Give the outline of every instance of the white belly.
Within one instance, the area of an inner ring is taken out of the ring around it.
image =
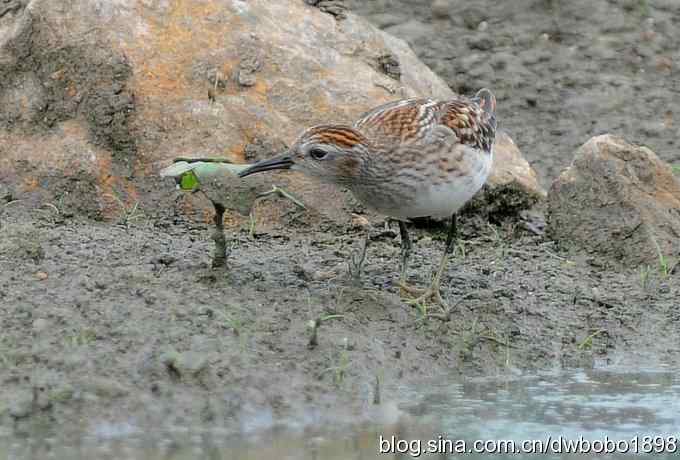
[[[403,220],[418,217],[449,217],[460,209],[482,188],[491,170],[492,155],[485,155],[479,158],[483,161],[476,161],[472,167],[470,176],[455,177],[450,182],[434,185],[424,186],[417,191],[411,199],[405,200],[397,206],[393,206],[389,208],[377,209],[377,211],[394,218]]]

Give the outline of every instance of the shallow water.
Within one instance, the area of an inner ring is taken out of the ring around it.
[[[565,454],[566,443],[585,439],[579,446],[594,457],[599,449],[628,448],[628,454],[619,457],[629,458],[636,444],[640,452],[658,452],[657,458],[678,458],[680,447],[673,439],[680,437],[680,375],[669,369],[647,369],[634,372],[613,368],[580,370],[504,378],[454,379],[420,386],[390,389],[396,400],[374,411],[373,420],[350,427],[336,426],[312,427],[295,424],[288,428],[253,430],[251,426],[238,436],[209,427],[199,430],[180,429],[162,433],[146,430],[132,424],[94,423],[75,441],[64,442],[54,426],[40,426],[18,432],[12,429],[0,430],[0,459],[51,458],[61,460],[82,458],[159,460],[218,459],[250,460],[271,459],[311,460],[412,458],[425,451],[431,439],[438,450],[463,448],[472,449],[474,440],[487,441],[486,447],[493,449],[516,448],[536,449],[539,441],[561,449],[563,453],[506,455],[513,458],[574,458],[578,455]],[[460,454],[423,454],[421,458],[449,459]],[[400,453],[392,450],[398,439],[402,439]],[[488,455],[470,454],[466,458],[481,458]]]

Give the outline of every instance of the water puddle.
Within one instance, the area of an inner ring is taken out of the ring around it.
[[[585,458],[609,452],[609,458],[629,458],[635,453],[657,453],[656,458],[679,458],[680,446],[674,439],[680,436],[680,375],[669,369],[631,371],[611,368],[592,370],[577,370],[508,378],[455,379],[420,386],[390,389],[397,401],[378,408],[372,420],[353,426],[297,426],[236,435],[208,427],[197,430],[180,429],[161,433],[145,430],[133,424],[98,423],[91,426],[77,442],[61,440],[56,427],[43,427],[19,434],[10,429],[0,430],[0,458],[73,460],[78,459],[184,460],[194,459],[267,460],[317,460],[433,458],[444,459],[460,457],[463,449],[467,458],[488,458],[488,454],[473,452],[480,449],[496,453],[495,458]],[[573,448],[581,448],[582,455],[566,453]],[[549,448],[551,453],[533,453]],[[521,453],[500,455],[508,450]]]

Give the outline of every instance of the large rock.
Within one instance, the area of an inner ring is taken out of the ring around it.
[[[591,139],[576,152],[572,165],[553,183],[549,193],[548,231],[551,236],[561,243],[576,246],[598,256],[605,256],[628,266],[642,264],[655,265],[673,263],[680,254],[680,183],[673,174],[670,166],[662,161],[649,148],[632,145],[620,138],[609,135],[602,135]]]
[[[74,0],[67,2],[32,0],[11,2],[0,18],[0,177],[14,198],[52,203],[66,213],[84,213],[92,216],[113,217],[137,201],[148,209],[174,205],[171,183],[158,183],[157,172],[175,157],[226,157],[235,162],[252,161],[274,154],[310,125],[327,122],[349,123],[370,107],[398,98],[420,95],[447,97],[452,94],[447,85],[420,62],[405,43],[389,36],[339,8],[337,2],[246,0],[181,0],[152,2],[147,0]],[[309,207],[323,209],[327,217],[346,221],[348,211],[346,193],[293,174],[281,173],[271,178],[300,197]],[[257,210],[272,222],[284,215],[281,206],[269,205]]]

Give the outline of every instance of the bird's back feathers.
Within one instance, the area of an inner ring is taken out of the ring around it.
[[[417,144],[426,138],[437,125],[442,125],[452,130],[461,144],[477,148],[489,153],[494,140],[496,127],[495,106],[495,98],[490,90],[482,89],[471,99],[461,96],[445,101],[439,101],[428,98],[415,98],[396,101],[379,106],[361,116],[352,126],[374,143],[386,145],[401,143]]]

